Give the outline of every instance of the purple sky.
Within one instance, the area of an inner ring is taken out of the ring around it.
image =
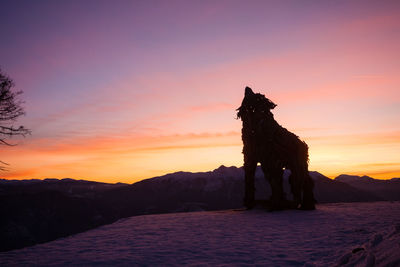
[[[2,15],[0,19],[3,36],[0,46],[0,67],[15,81],[17,89],[22,89],[27,115],[18,122],[32,129],[33,135],[18,141],[19,146],[11,148],[2,147],[0,158],[10,164],[10,170],[2,176],[9,178],[69,177],[111,181],[132,181],[176,170],[207,171],[221,164],[241,166],[242,162],[240,132],[240,122],[234,119],[246,85],[264,94],[278,104],[274,114],[281,124],[304,139],[310,146],[311,168],[332,177],[343,172],[389,178],[400,174],[400,104],[400,2],[393,1],[22,1],[1,1]]]

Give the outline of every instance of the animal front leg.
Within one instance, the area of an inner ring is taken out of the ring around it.
[[[272,210],[278,210],[283,209],[283,207],[285,199],[283,188],[283,169],[279,167],[272,167],[267,165],[269,164],[263,164],[262,167],[266,180],[270,183],[271,189],[270,208]]]
[[[255,185],[254,180],[255,172],[257,164],[256,162],[245,162],[244,166],[245,174],[245,188],[244,205],[246,208],[251,209],[254,207],[255,203]]]

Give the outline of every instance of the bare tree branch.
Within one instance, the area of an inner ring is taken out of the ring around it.
[[[0,145],[14,146],[16,144],[11,144],[4,138],[15,136],[25,136],[31,133],[31,131],[23,126],[14,127],[13,123],[21,116],[26,114],[22,106],[24,102],[17,97],[22,94],[22,91],[13,91],[14,83],[8,76],[2,73],[0,68]],[[4,171],[7,169],[0,165],[0,171]],[[9,165],[1,160],[0,164]]]

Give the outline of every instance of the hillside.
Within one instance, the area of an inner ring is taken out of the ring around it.
[[[400,199],[400,182],[399,178],[395,178],[387,180],[380,180],[372,178],[368,176],[362,176],[340,175],[334,179],[338,181],[348,184],[357,189],[361,190],[365,192],[371,193],[383,199],[388,200],[392,200],[392,201]]]
[[[183,172],[174,173],[141,181],[132,185],[117,188],[106,191],[102,197],[111,201],[113,206],[119,205],[122,216],[128,215],[134,210],[143,214],[185,211],[210,210],[237,208],[242,206],[244,177],[242,168],[230,167],[222,166],[210,172],[195,173]],[[315,197],[319,203],[346,202],[357,202],[386,200],[385,198],[378,196],[372,192],[368,192],[354,187],[346,183],[330,179],[317,172],[309,172],[315,182]],[[267,199],[271,193],[269,185],[265,180],[260,167],[256,173],[256,198],[261,199]],[[288,198],[291,198],[289,186],[287,179],[289,174],[286,170],[284,177],[284,186]]]
[[[49,241],[58,238],[81,232],[98,226],[111,223],[121,218],[137,215],[163,213],[195,211],[205,211],[242,208],[244,176],[242,168],[222,166],[212,171],[196,173],[184,172],[179,172],[144,180],[130,185],[124,184],[110,184],[68,179],[59,180],[55,179],[15,181],[0,180],[0,212],[5,215],[0,218],[0,251],[4,251]],[[309,172],[315,182],[315,197],[319,203],[350,202],[357,202],[391,200],[400,200],[400,181],[395,179],[389,183],[384,181],[378,181],[368,182],[368,186],[363,187],[357,183],[340,178],[333,180],[328,178],[317,172]],[[259,167],[256,173],[256,197],[260,199],[267,199],[270,194],[270,189]],[[287,180],[289,173],[285,172],[285,191],[290,192]],[[374,190],[374,183],[379,184],[378,191]],[[387,198],[383,192],[389,192]]]

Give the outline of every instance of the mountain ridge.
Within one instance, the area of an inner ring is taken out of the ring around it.
[[[136,182],[130,183],[117,182],[115,183],[104,182],[72,178],[47,178],[39,179],[35,178],[31,179],[20,179],[22,180],[14,179],[10,179],[0,178],[0,185],[5,184],[9,184],[22,182],[26,184],[34,183],[38,183],[42,181],[50,182],[63,181],[76,181],[89,182],[114,185],[116,184],[125,185],[129,185],[137,183],[146,180],[157,179],[165,177],[177,176],[192,175],[204,175],[216,173],[220,174],[227,170],[243,170],[243,167],[231,166],[220,165],[219,167],[213,170],[209,171],[196,172],[184,171],[178,171],[143,179]],[[330,178],[317,171],[308,171],[311,173],[309,174],[316,173],[320,174],[329,179],[336,180],[343,182],[350,181],[358,179],[370,179],[378,181],[395,181],[400,180],[400,177],[395,177],[384,179],[380,179],[371,177],[367,175],[363,175],[361,176],[357,175],[341,174],[333,178]],[[261,172],[260,165],[257,168],[257,173]]]
[[[101,225],[112,223],[119,219],[137,215],[191,211],[236,209],[242,207],[244,191],[244,175],[243,168],[221,166],[213,171],[193,173],[189,172],[177,172],[142,180],[132,184],[113,184],[83,180],[63,179],[30,180],[26,181],[10,181],[0,180],[0,213],[5,215],[0,218],[0,251],[4,251],[23,247],[45,242],[91,229]],[[344,182],[339,179],[331,179],[316,171],[311,171],[310,175],[315,182],[314,193],[317,203],[352,202],[364,202],[390,200],[400,200],[400,180],[378,180],[349,178]],[[268,199],[271,193],[269,185],[264,178],[260,167],[258,167],[255,174],[256,199]],[[291,199],[290,188],[288,181],[289,171],[284,171],[284,188],[287,198]]]

